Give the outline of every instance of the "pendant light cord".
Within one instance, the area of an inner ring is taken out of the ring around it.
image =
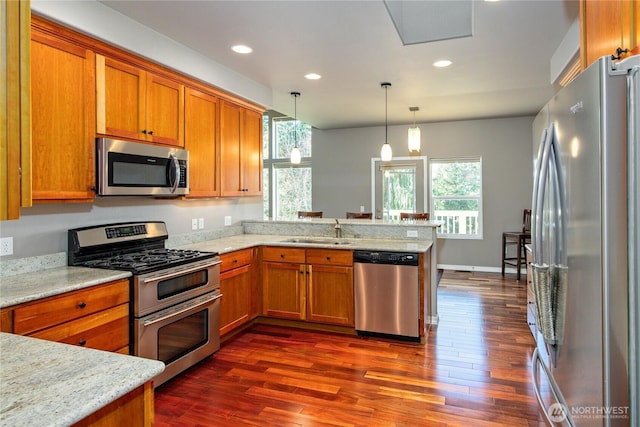
[[[297,97],[300,96],[300,92],[292,92],[290,93],[294,98],[294,148],[298,148],[298,141],[297,110]]]
[[[388,143],[388,87],[389,86],[385,85],[385,143]]]

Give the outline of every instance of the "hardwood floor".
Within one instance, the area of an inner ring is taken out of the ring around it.
[[[224,345],[217,354],[155,390],[155,426],[485,426],[543,426],[530,379],[530,359],[534,344],[526,323],[526,281],[516,282],[515,275],[458,272],[446,271],[438,288],[440,323],[430,332],[425,345],[261,325],[257,325]]]

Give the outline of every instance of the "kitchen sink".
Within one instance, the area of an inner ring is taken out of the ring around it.
[[[351,242],[344,240],[325,238],[290,238],[282,241],[282,242],[291,243],[307,244],[330,245],[346,245],[351,243]]]

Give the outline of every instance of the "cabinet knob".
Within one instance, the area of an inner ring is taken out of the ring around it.
[[[84,346],[86,345],[86,341],[87,340],[83,339],[79,341],[78,344],[80,346]]]
[[[149,135],[153,135],[153,131],[149,131],[148,133]]]
[[[331,259],[330,255],[329,257],[328,255],[326,258],[327,261],[330,261]]]
[[[146,134],[147,134],[147,132],[144,128],[141,132],[141,133]]]
[[[238,262],[237,258],[236,260],[235,258],[232,262],[233,264],[237,264]]]
[[[280,256],[283,260],[285,257],[285,255],[284,254],[280,254]]]
[[[80,302],[78,305],[79,308],[81,309],[85,308],[87,304],[83,301],[84,302]]]

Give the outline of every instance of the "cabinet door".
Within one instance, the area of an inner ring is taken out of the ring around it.
[[[250,320],[251,298],[251,265],[246,265],[241,267],[222,273],[220,277],[221,283],[220,282],[222,296],[220,310],[220,334],[221,336],[246,323]]]
[[[221,151],[220,155],[221,161],[221,196],[239,196],[243,195],[241,179],[241,154],[240,147],[242,107],[223,101],[220,104],[220,145]]]
[[[349,326],[354,326],[353,268],[349,267],[322,265],[311,265],[307,267],[310,272],[307,285],[307,320],[311,321]]]
[[[95,89],[95,54],[89,50],[34,30],[32,34],[31,57],[32,137],[32,199],[45,201],[60,200],[87,201],[94,198],[95,175],[94,171]]]
[[[241,175],[242,183],[242,187],[246,196],[258,196],[262,194],[262,152],[263,148],[262,143],[262,114],[249,110],[245,110],[244,114],[243,133],[241,143],[241,151],[242,171]]]
[[[632,50],[638,47],[638,32],[640,27],[637,23],[640,18],[637,14],[639,9],[638,0],[623,0],[603,1],[583,0],[580,5],[581,11],[581,52],[583,64],[583,70],[601,56],[615,54],[617,47]]]
[[[142,140],[146,139],[145,120],[145,72],[135,67],[97,54],[97,79],[96,83],[97,103],[97,133],[111,136]]]
[[[147,73],[146,78],[146,139],[149,141],[163,144],[179,146],[184,146],[184,86],[174,81]]]
[[[300,264],[263,262],[263,313],[268,316],[300,320],[305,319],[306,295],[306,270],[305,266]]]
[[[212,197],[220,195],[219,174],[219,153],[217,141],[217,116],[218,102],[217,98],[187,87],[185,97],[185,148],[190,152],[189,165],[189,183],[190,189],[189,198],[200,197]]]

